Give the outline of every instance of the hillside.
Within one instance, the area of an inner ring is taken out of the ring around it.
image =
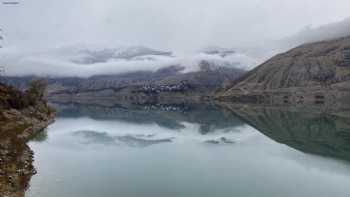
[[[285,53],[277,55],[248,73],[236,81],[232,87],[225,91],[218,94],[218,99],[223,101],[256,102],[282,103],[286,104],[301,103],[329,103],[343,98],[349,96],[350,74],[350,37],[346,37],[338,39],[302,45]]]
[[[209,96],[215,91],[232,82],[246,72],[242,69],[226,67],[211,61],[204,60],[199,62],[199,70],[186,72],[184,67],[178,65],[165,67],[154,71],[141,71],[112,75],[98,75],[87,78],[71,77],[57,77],[47,78],[48,86],[48,99],[55,102],[80,102],[85,103],[93,100],[106,103],[109,100],[115,102],[125,101],[140,102],[156,102],[173,100],[170,102],[182,102],[185,100],[197,100],[203,97]],[[32,76],[25,77],[7,77],[6,82],[22,89],[26,88],[29,82],[38,77]]]

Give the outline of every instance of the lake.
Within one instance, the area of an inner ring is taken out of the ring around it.
[[[350,119],[345,116],[318,114],[314,112],[309,113],[277,109],[221,108],[211,105],[177,105],[119,106],[109,107],[69,104],[71,105],[58,105],[58,116],[55,123],[29,143],[30,148],[34,151],[35,167],[38,173],[32,177],[26,197],[162,197],[230,197],[234,196],[247,197],[330,197],[348,197],[350,193]]]

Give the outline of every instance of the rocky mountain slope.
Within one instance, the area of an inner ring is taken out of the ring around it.
[[[345,97],[349,96],[350,84],[350,36],[338,39],[302,45],[287,52],[276,56],[254,69],[236,81],[232,87],[225,91],[218,94],[218,99],[223,101],[244,102],[258,102],[284,104],[313,103],[317,104],[330,103],[341,100],[346,101]]]
[[[45,128],[52,122],[55,114],[53,109],[49,107],[43,99],[43,91],[44,85],[40,82],[33,82],[28,90],[24,92],[19,91],[12,87],[0,84],[0,196],[17,197],[23,197],[29,183],[31,177],[35,172],[34,168],[32,164],[33,160],[33,154],[29,147],[25,144],[29,139]]]

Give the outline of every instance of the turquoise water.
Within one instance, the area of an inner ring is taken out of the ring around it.
[[[343,137],[335,139],[336,147],[341,146],[339,150],[326,143],[333,143],[334,131],[338,119],[331,122],[313,117],[311,123],[308,118],[295,114],[287,114],[289,124],[274,117],[272,121],[268,115],[254,119],[248,116],[243,116],[213,107],[167,108],[154,109],[146,108],[107,108],[91,106],[75,106],[62,107],[56,122],[29,144],[35,155],[34,165],[39,173],[31,179],[31,184],[26,197],[186,197],[230,197],[234,196],[245,197],[309,197],[313,196],[326,197],[346,197],[350,195],[350,164],[347,159],[347,140]],[[312,125],[316,119],[315,125],[320,125],[320,121],[324,123],[325,133]],[[293,130],[293,117],[302,118],[305,122],[295,119],[300,124]],[[287,125],[288,134],[278,135],[283,132],[278,124]],[[322,138],[313,137],[313,133],[306,133],[314,130]],[[333,140],[321,141],[323,136]],[[273,114],[279,117],[286,117],[286,114],[280,115]],[[342,145],[339,140],[344,140]],[[307,139],[311,136],[312,140]]]

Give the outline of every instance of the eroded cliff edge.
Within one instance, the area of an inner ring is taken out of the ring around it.
[[[28,187],[31,176],[35,174],[35,170],[32,164],[33,160],[33,153],[28,146],[26,142],[48,126],[54,119],[55,112],[52,108],[48,106],[46,102],[43,98],[44,89],[45,87],[44,83],[38,81],[32,83],[30,87],[24,92],[19,91],[12,87],[0,83],[0,196],[15,197],[23,197]]]

